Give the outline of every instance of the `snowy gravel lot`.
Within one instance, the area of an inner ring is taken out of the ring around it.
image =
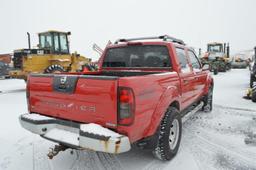
[[[18,116],[27,111],[25,92],[25,83],[21,80],[0,80],[0,106],[1,110],[0,129],[0,170],[73,170],[98,169],[151,170],[156,169],[193,170],[219,169],[256,170],[256,145],[252,144],[246,145],[244,142],[245,137],[252,133],[256,133],[256,104],[242,98],[249,83],[249,71],[247,70],[234,70],[214,76],[215,81],[214,98],[214,110],[210,113],[198,112],[187,120],[184,124],[180,150],[176,157],[172,161],[166,162],[161,162],[154,158],[150,152],[134,148],[129,152],[118,155],[114,155],[89,151],[81,151],[71,154],[69,150],[62,152],[52,160],[48,160],[46,155],[50,146],[51,148],[55,144],[45,140],[21,128],[18,121]]]

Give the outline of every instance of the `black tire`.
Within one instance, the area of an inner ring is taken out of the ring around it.
[[[211,112],[213,107],[213,86],[212,86],[210,87],[209,88],[208,93],[203,99],[204,104],[202,108],[203,111],[206,112]]]
[[[254,76],[252,74],[250,77],[250,87],[252,88],[253,87],[253,83],[256,81]]]
[[[226,72],[227,70],[227,66],[225,65],[223,69],[223,72]]]
[[[215,76],[216,75],[218,74],[218,69],[214,69],[213,71]]]
[[[158,139],[157,144],[153,151],[154,156],[159,159],[164,161],[171,160],[177,153],[180,145],[182,130],[182,123],[180,114],[178,110],[174,107],[170,107],[165,114],[165,115],[162,120],[159,128]],[[171,142],[172,137],[175,138]],[[178,131],[174,128],[178,128]]]
[[[255,85],[252,89],[252,93],[251,100],[254,102],[256,102],[256,87]]]
[[[49,73],[64,72],[65,71],[63,67],[59,65],[55,64],[56,65],[52,65],[46,68],[44,73]]]

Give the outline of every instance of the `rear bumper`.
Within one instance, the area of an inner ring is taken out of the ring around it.
[[[24,128],[47,139],[66,146],[77,149],[87,149],[91,150],[104,152],[109,153],[122,153],[130,150],[131,146],[130,142],[128,137],[117,133],[101,126],[93,123],[89,124],[81,124],[77,123],[49,117],[36,114],[22,114],[19,119],[22,126]]]

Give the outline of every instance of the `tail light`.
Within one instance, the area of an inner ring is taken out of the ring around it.
[[[27,82],[26,87],[26,95],[27,103],[28,111],[30,114],[30,87],[29,74],[27,77],[27,81],[26,84]]]
[[[121,125],[131,125],[134,121],[135,105],[135,101],[134,94],[131,88],[124,87],[120,87],[119,90],[119,94],[118,99],[119,97],[118,114],[118,124]]]

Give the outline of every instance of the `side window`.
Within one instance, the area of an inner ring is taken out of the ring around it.
[[[45,36],[44,35],[40,35],[40,48],[45,48]]]
[[[186,53],[185,55],[185,50],[180,48],[176,48],[176,53],[178,57],[179,63],[181,66],[181,71],[184,72],[189,72],[191,71],[189,65],[188,61],[187,60]]]
[[[194,70],[196,69],[200,69],[201,67],[200,63],[198,59],[195,54],[191,51],[189,50],[188,52],[192,66]]]
[[[66,53],[70,52],[68,51],[69,49],[68,50],[68,45],[67,36],[64,34],[60,34],[60,42],[61,52]]]
[[[54,49],[57,53],[60,49],[59,48],[59,38],[58,34],[54,34]]]
[[[52,36],[50,35],[46,35],[45,47],[47,48],[51,48],[52,46]]]

